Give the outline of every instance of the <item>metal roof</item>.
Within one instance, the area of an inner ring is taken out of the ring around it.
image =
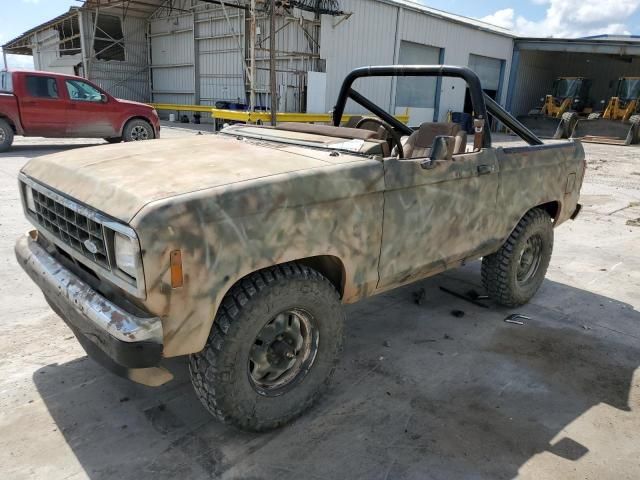
[[[63,21],[77,13],[78,7],[71,7],[68,12],[66,12],[46,22],[28,30],[19,36],[6,42],[2,47],[3,51],[10,54],[27,55],[32,55],[32,48],[30,42],[30,36],[34,33],[46,29]]]
[[[562,52],[604,54],[610,54],[623,56],[636,55],[640,55],[640,38],[629,36],[600,36],[594,37],[568,39],[554,38],[515,38],[515,49],[520,50],[534,50],[539,51]]]

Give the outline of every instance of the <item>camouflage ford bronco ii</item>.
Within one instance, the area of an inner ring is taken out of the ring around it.
[[[274,128],[235,124],[216,135],[87,148],[33,159],[23,169],[18,179],[26,216],[37,228],[16,242],[16,254],[20,263],[91,356],[118,373],[145,385],[161,385],[173,377],[161,364],[168,357],[188,355],[192,382],[202,403],[216,417],[245,429],[262,430],[280,426],[308,408],[325,389],[341,352],[344,315],[340,306],[461,265],[465,261],[482,258],[482,280],[489,295],[498,303],[513,306],[529,301],[543,281],[552,253],[553,228],[576,215],[585,166],[582,145],[575,141],[545,145],[482,92],[479,78],[467,68],[440,66],[361,67],[347,76],[334,109],[333,126],[282,124]],[[476,131],[471,142],[454,124],[426,123],[413,131],[351,87],[356,78],[376,76],[456,77],[466,81],[474,106]],[[490,129],[485,127],[489,113],[530,145],[492,148]],[[348,98],[376,115],[340,126]]]

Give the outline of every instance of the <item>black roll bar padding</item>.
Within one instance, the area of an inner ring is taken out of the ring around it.
[[[510,129],[524,140],[530,145],[542,145],[545,143],[530,130],[500,106],[497,102],[484,93],[484,98],[488,111],[491,115]]]
[[[333,126],[339,126],[343,115],[347,100],[351,98],[367,109],[372,105],[384,115],[372,110],[371,111],[398,129],[396,119],[361,95],[351,89],[353,82],[357,79],[363,77],[394,76],[422,76],[429,77],[436,76],[461,78],[467,82],[475,114],[474,118],[487,120],[487,110],[484,96],[478,76],[471,70],[465,67],[442,65],[391,65],[389,66],[373,66],[356,68],[345,77],[333,112]],[[484,131],[484,147],[491,147],[491,139],[487,121]],[[404,133],[412,130],[404,125],[400,130]],[[368,106],[361,104],[362,100],[366,101]],[[358,100],[351,95],[357,93]]]

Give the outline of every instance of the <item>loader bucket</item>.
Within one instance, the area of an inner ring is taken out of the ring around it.
[[[539,137],[544,138],[566,138],[562,124],[562,119],[539,114],[528,115],[518,116],[517,120]]]
[[[638,142],[637,126],[631,122],[598,118],[596,119],[581,119],[574,130],[572,138],[576,138],[585,142],[624,145],[630,145]]]

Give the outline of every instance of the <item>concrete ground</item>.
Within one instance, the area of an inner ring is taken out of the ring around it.
[[[147,388],[113,376],[87,358],[70,331],[48,307],[40,293],[16,264],[12,250],[14,239],[29,228],[20,211],[15,178],[22,164],[34,156],[99,142],[17,138],[15,149],[0,156],[0,298],[3,304],[0,327],[0,479],[170,479],[177,478],[272,479],[498,479],[514,477],[532,479],[640,479],[640,227],[625,224],[640,216],[640,148],[586,145],[589,167],[581,201],[586,206],[579,218],[558,228],[551,267],[542,289],[530,304],[514,310],[497,307],[481,308],[440,291],[439,285],[458,291],[480,290],[479,262],[347,307],[346,345],[343,359],[327,397],[290,426],[265,434],[244,433],[218,423],[207,415],[191,388],[183,359],[170,362],[178,378],[161,388]],[[523,326],[503,322],[510,312],[530,316]],[[163,129],[163,137],[194,134],[193,130]],[[417,306],[412,295],[423,287],[427,295],[423,304]],[[463,310],[465,316],[453,317],[452,310]]]

